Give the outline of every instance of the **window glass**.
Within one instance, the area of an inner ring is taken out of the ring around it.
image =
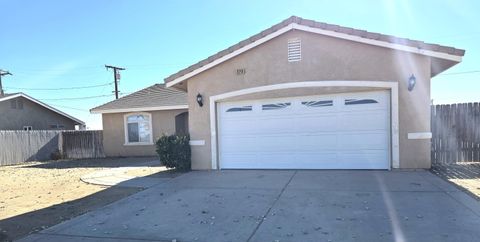
[[[139,136],[138,127],[138,123],[128,123],[128,142],[139,142]]]
[[[333,100],[327,100],[323,101],[311,101],[301,102],[302,104],[308,107],[318,107],[333,106]]]
[[[139,138],[140,142],[149,142],[150,140],[150,128],[148,123],[146,122],[141,122],[143,123],[139,123]]]
[[[148,115],[144,115],[140,114],[141,115],[131,115],[127,117],[127,128],[126,132],[127,132],[128,143],[133,143],[140,142],[147,143],[151,142],[151,126]]]
[[[252,106],[245,106],[241,107],[236,107],[230,108],[225,112],[235,112],[248,111],[252,111]]]
[[[346,99],[345,101],[345,105],[351,105],[366,104],[370,104],[377,103],[379,102],[373,99]]]
[[[15,99],[10,101],[11,107],[12,109],[16,109],[17,108],[16,101]]]
[[[262,105],[262,110],[272,110],[283,109],[291,105],[291,103],[277,103],[273,104],[266,104]]]

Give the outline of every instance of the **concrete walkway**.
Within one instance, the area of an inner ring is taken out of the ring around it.
[[[134,187],[147,188],[167,181],[171,179],[171,177],[164,178],[156,177],[141,177],[133,175],[135,171],[148,169],[152,170],[150,173],[160,172],[169,170],[167,168],[160,166],[160,162],[157,160],[143,163],[130,167],[122,167],[112,168],[101,170],[85,175],[80,178],[83,182],[96,185],[107,186],[113,186]]]
[[[480,203],[428,171],[407,172],[399,171],[293,171],[285,170],[277,171],[245,170],[247,171],[190,172],[154,186],[110,205],[34,234],[20,241],[137,241],[218,242],[235,241],[248,242],[369,241],[447,241],[478,242],[480,237]]]

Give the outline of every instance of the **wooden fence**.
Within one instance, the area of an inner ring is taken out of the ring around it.
[[[433,163],[479,162],[480,160],[480,103],[463,103],[461,104],[437,105],[432,105],[431,110],[431,118],[432,142],[431,155]]]
[[[63,155],[64,158],[96,158],[105,157],[103,146],[103,131],[65,131],[61,133],[59,142],[60,146],[60,151]]]
[[[105,157],[103,152],[102,131],[0,131],[0,165],[10,165],[22,163],[26,161],[37,161],[50,160],[55,153],[61,154],[65,158],[94,158]]]

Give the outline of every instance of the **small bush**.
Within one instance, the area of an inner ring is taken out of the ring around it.
[[[174,168],[180,171],[187,171],[191,169],[191,151],[189,143],[190,139],[188,135],[164,135],[158,139],[156,143],[156,150],[159,156],[160,162],[168,168]]]

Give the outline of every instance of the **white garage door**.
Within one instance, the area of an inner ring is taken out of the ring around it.
[[[219,161],[221,169],[390,169],[390,128],[389,95],[388,91],[368,92],[315,96],[219,103],[218,116]]]

